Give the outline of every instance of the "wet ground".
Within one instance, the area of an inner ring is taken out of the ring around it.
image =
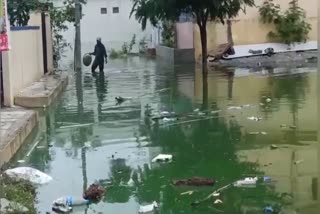
[[[51,204],[54,199],[64,195],[82,196],[83,190],[96,181],[102,183],[107,190],[103,201],[86,209],[81,208],[73,213],[102,213],[125,214],[138,213],[139,205],[151,203],[156,200],[159,204],[159,213],[169,214],[184,213],[261,213],[264,206],[282,207],[282,213],[317,213],[320,208],[319,188],[320,148],[317,142],[317,105],[316,68],[282,69],[263,70],[256,72],[220,69],[210,70],[208,76],[204,77],[199,69],[189,65],[174,67],[143,58],[132,58],[112,61],[107,65],[105,72],[93,76],[86,67],[81,74],[69,74],[73,77],[61,100],[50,109],[42,110],[41,123],[33,138],[17,156],[16,160],[26,160],[16,164],[33,166],[51,175],[55,181],[38,188],[38,207],[41,214],[51,210]],[[259,182],[256,186],[249,188],[232,187],[224,191],[219,198],[225,203],[216,206],[212,199],[193,208],[190,204],[205,197],[216,189],[230,183],[249,176],[271,176],[272,183]],[[212,187],[176,187],[171,184],[171,180],[188,178],[198,176],[216,179],[216,184]],[[160,120],[156,123],[147,116],[160,111],[173,111],[179,114],[179,120],[173,121]],[[161,153],[173,154],[173,162],[165,164],[151,163],[152,158]],[[131,98],[120,105],[116,105],[115,96]],[[194,189],[193,195],[180,194]],[[134,182],[128,183],[131,177]],[[262,118],[258,121],[250,119]]]

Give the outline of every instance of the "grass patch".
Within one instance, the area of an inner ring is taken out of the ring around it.
[[[0,196],[1,198],[5,198],[10,201],[19,203],[20,204],[24,206],[29,210],[28,214],[33,214],[37,213],[35,206],[36,198],[36,189],[30,182],[22,181],[17,182],[5,176],[0,176]],[[10,212],[10,214],[20,214],[19,211],[12,211],[14,212]]]

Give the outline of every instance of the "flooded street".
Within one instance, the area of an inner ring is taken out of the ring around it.
[[[103,73],[92,75],[89,68],[84,68],[82,74],[74,74],[70,71],[70,83],[62,97],[52,108],[41,110],[39,128],[30,141],[20,152],[15,159],[27,161],[16,165],[25,165],[34,167],[52,176],[54,180],[47,185],[38,188],[38,208],[41,213],[51,212],[52,201],[62,196],[70,195],[81,197],[84,189],[96,181],[102,183],[106,189],[105,199],[98,204],[85,208],[75,209],[73,213],[106,213],[123,214],[138,213],[139,206],[157,201],[159,205],[159,213],[218,213],[222,211],[229,214],[244,213],[262,213],[262,209],[268,205],[285,207],[282,213],[316,213],[320,209],[319,186],[320,148],[317,141],[317,103],[316,68],[282,69],[265,70],[253,73],[243,70],[211,69],[205,79],[199,69],[188,65],[173,68],[150,59],[135,57],[110,61]],[[219,196],[224,203],[216,206],[211,199],[195,207],[189,206],[192,202],[201,200],[218,188],[249,176],[271,176],[272,183],[259,182],[255,187],[249,188],[230,187]],[[206,177],[216,180],[214,187],[178,187],[172,185],[172,180],[192,177]],[[179,120],[173,121],[165,120],[153,121],[149,115],[163,111],[176,112]],[[160,153],[173,155],[173,162],[165,164],[157,164],[150,161]],[[117,106],[115,99],[118,95],[129,99]],[[180,194],[191,190],[195,192],[191,195]]]

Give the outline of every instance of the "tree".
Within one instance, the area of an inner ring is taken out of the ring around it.
[[[201,41],[202,49],[202,63],[207,65],[207,30],[206,28],[208,21],[215,21],[224,24],[225,19],[228,19],[236,17],[241,9],[244,13],[246,6],[254,6],[254,0],[193,0],[178,0],[174,1],[166,0],[133,0],[134,4],[131,12],[130,17],[134,14],[136,19],[142,24],[142,29],[145,29],[147,23],[149,20],[151,24],[155,26],[160,22],[168,20],[176,21],[180,14],[184,12],[192,15],[199,28],[200,32]]]
[[[305,21],[306,16],[305,12],[303,8],[299,7],[298,0],[293,0],[289,2],[289,8],[283,13],[281,12],[280,5],[273,2],[273,0],[265,0],[263,4],[259,9],[261,19],[263,23],[273,23],[275,26],[275,31],[270,31],[268,35],[270,39],[283,42],[288,45],[290,45],[295,42],[306,42],[308,38],[308,34],[311,29],[311,25]]]

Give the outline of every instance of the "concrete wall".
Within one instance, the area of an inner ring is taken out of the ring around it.
[[[190,49],[194,48],[193,41],[194,40],[193,35],[193,23],[191,22],[185,22],[183,23],[176,23],[176,28],[177,44],[177,48],[180,49]]]
[[[253,44],[270,42],[266,35],[272,30],[275,30],[273,25],[262,24],[259,13],[258,8],[247,8],[246,14],[241,12],[238,17],[232,20],[232,29],[233,37],[235,45]],[[208,49],[209,51],[215,48],[220,44],[227,42],[227,27],[228,26],[212,22],[207,24],[208,40]],[[317,7],[314,5],[317,5],[317,0],[300,0],[299,2],[301,7],[306,11],[306,17],[307,22],[311,24],[312,28],[309,34],[309,40],[317,40]],[[198,26],[194,23],[194,44],[196,53],[195,55],[197,60],[201,55],[201,49],[200,34]],[[274,0],[274,2],[280,4],[282,10],[284,11],[288,8],[288,4],[291,0]],[[261,6],[264,0],[256,0],[255,3],[257,6]]]
[[[194,49],[177,49],[164,46],[157,46],[156,51],[157,58],[164,61],[169,64],[176,64],[193,63],[194,61]]]
[[[39,26],[28,26],[24,27],[13,27],[9,33],[10,41],[10,50],[2,53],[2,58],[3,68],[4,90],[4,104],[7,106],[12,106],[14,98],[22,89],[30,85],[34,82],[38,80],[44,75],[43,60],[42,34]]]

